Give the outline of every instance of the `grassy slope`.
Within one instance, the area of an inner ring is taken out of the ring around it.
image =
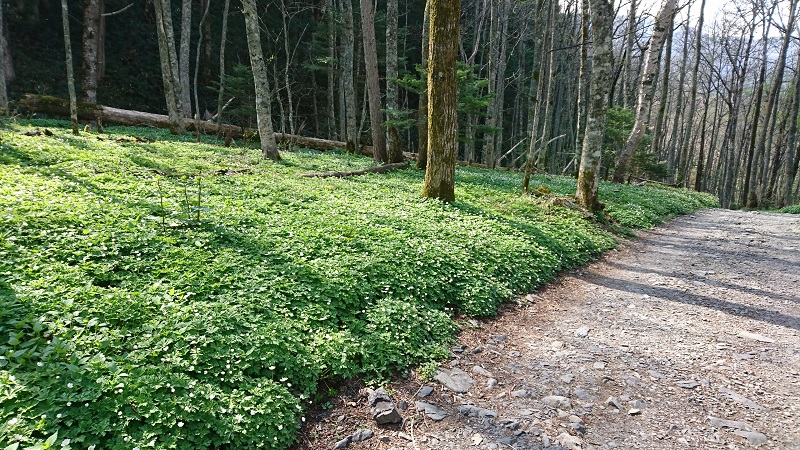
[[[423,174],[414,169],[348,179],[303,179],[297,175],[309,171],[363,168],[372,161],[339,153],[285,152],[281,163],[263,162],[256,150],[180,142],[159,131],[111,127],[101,142],[96,135],[71,136],[58,122],[36,122],[55,131],[55,137],[21,135],[29,125],[0,129],[0,446],[46,438],[56,431],[81,449],[93,443],[100,448],[206,448],[230,445],[234,448],[283,448],[292,441],[305,404],[314,400],[319,379],[359,375],[386,376],[390,371],[443,356],[456,329],[455,314],[488,315],[513,294],[533,290],[564,268],[578,266],[614,244],[613,237],[572,211],[518,193],[519,174],[464,168],[458,169],[455,205],[419,199]],[[687,191],[603,184],[600,194],[611,216],[627,227],[647,227],[671,216],[716,204],[711,197]],[[574,179],[541,176],[533,181],[565,196],[575,191]],[[220,169],[249,169],[249,173],[228,176],[211,174]],[[153,143],[129,139],[146,134],[159,140]]]

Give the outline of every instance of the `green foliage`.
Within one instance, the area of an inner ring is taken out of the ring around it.
[[[635,124],[635,117],[632,109],[616,106],[608,109],[602,156],[603,166],[608,168],[616,166],[617,156],[624,146]],[[658,156],[649,152],[652,141],[652,136],[645,134],[633,156],[629,173],[649,179],[664,179],[667,174],[666,163],[658,161]]]
[[[14,125],[0,131],[0,445],[41,446],[54,434],[77,448],[131,449],[286,448],[293,440],[305,407],[319,398],[318,387],[322,380],[360,375],[379,380],[416,363],[428,368],[444,357],[456,331],[455,315],[490,315],[515,293],[530,292],[564,268],[577,267],[615,244],[612,237],[577,212],[517,193],[521,174],[464,167],[456,171],[456,202],[450,205],[418,198],[423,174],[413,169],[349,179],[307,179],[298,175],[309,171],[350,170],[372,165],[371,159],[353,155],[307,151],[284,153],[282,163],[264,162],[257,148],[227,148],[153,129],[108,127],[105,135],[72,136],[65,122],[37,121],[34,125],[54,130],[54,136],[23,136],[30,126]],[[612,217],[627,227],[648,226],[668,216],[715,204],[709,196],[688,191],[601,184],[601,199]],[[572,196],[576,181],[563,177],[535,177],[534,185],[548,185],[552,196]]]
[[[791,206],[788,206],[777,210],[777,212],[782,213],[796,214],[800,214],[800,205],[795,205]]]
[[[253,80],[253,73],[250,67],[242,64],[238,64],[232,68],[230,73],[225,74],[225,102],[229,98],[233,97],[234,99],[224,112],[225,122],[252,128],[256,120],[255,97],[255,90]],[[217,94],[220,91],[216,89]]]

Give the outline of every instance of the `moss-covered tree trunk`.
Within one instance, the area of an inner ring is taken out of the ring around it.
[[[428,95],[428,160],[423,189],[423,197],[440,199],[449,202],[454,201],[454,177],[457,146],[457,65],[459,34],[460,0],[430,0],[430,27],[427,87]]]
[[[0,0],[0,115],[4,115],[8,114],[8,101],[6,83],[6,59],[5,50],[6,46],[4,25],[3,20],[3,2]]]
[[[611,4],[606,0],[589,0],[590,14],[592,25],[592,66],[589,93],[589,105],[578,178],[576,196],[580,204],[592,212],[598,211],[601,207],[598,197],[599,176],[607,107],[607,100],[611,86],[612,66],[612,34],[613,12]]]
[[[373,0],[361,0],[361,18],[364,56],[366,77],[366,85],[369,102],[370,126],[374,152],[374,160],[379,163],[384,163],[388,161],[385,133],[383,126],[382,104],[378,68],[377,47],[375,29],[375,21],[373,7]]]
[[[646,62],[639,87],[638,99],[635,124],[624,146],[619,155],[613,178],[614,182],[620,183],[625,182],[630,162],[644,135],[648,123],[647,119],[654,93],[661,53],[677,6],[677,0],[667,0],[655,18],[654,29],[647,50]]]
[[[259,22],[255,0],[242,0],[247,34],[247,38],[256,95],[256,106],[257,120],[262,152],[264,159],[281,160],[278,150],[272,125],[269,83],[267,68],[264,60],[260,36]]]
[[[73,65],[69,25],[69,14],[67,0],[61,0],[62,12],[62,20],[64,40],[66,60],[66,67],[68,88],[70,104],[70,117],[72,124],[72,130],[75,135],[79,134],[78,126],[77,107],[77,102],[73,69]]]
[[[156,23],[159,47],[159,53],[166,104],[169,118],[172,125],[170,129],[173,134],[180,134],[185,130],[181,116],[181,101],[178,92],[180,87],[178,73],[177,56],[172,25],[171,9],[169,0],[154,0]]]

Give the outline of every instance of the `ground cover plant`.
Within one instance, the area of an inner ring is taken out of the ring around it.
[[[800,205],[791,205],[793,206],[788,206],[777,210],[777,212],[782,213],[796,214],[800,214]]]
[[[614,237],[578,212],[547,200],[574,192],[575,180],[561,177],[536,177],[533,184],[553,193],[542,197],[519,195],[520,174],[459,167],[454,205],[420,199],[423,173],[412,169],[348,179],[309,179],[298,176],[305,172],[364,168],[373,163],[365,157],[305,150],[284,153],[280,163],[262,161],[258,149],[192,143],[189,135],[177,139],[157,130],[109,126],[104,134],[70,135],[63,122],[37,122],[0,126],[0,448],[19,444],[21,448],[50,440],[51,446],[100,449],[165,448],[285,448],[292,442],[306,406],[319,399],[319,381],[360,375],[377,380],[401,369],[445,356],[460,317],[492,315],[501,302],[541,285],[561,269],[578,266],[614,245]],[[646,227],[677,214],[716,205],[712,197],[683,190],[603,184],[600,194],[610,216],[626,227]]]

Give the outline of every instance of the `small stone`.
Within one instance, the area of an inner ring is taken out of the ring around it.
[[[402,417],[390,398],[387,392],[382,388],[375,390],[367,390],[368,396],[368,401],[370,406],[373,419],[375,419],[378,424],[389,424],[402,422]]]
[[[392,439],[388,436],[384,436],[386,435],[379,437],[379,441],[386,443],[390,441]]]
[[[759,342],[769,343],[773,343],[776,341],[773,339],[759,334],[742,331],[739,334],[740,337],[742,337],[758,341]]]
[[[487,389],[491,390],[492,389],[498,385],[498,380],[494,378],[489,378],[487,381]]]
[[[451,347],[451,351],[454,353],[463,353],[466,349],[466,347],[462,345],[456,345],[458,346],[453,346]]]
[[[582,439],[576,436],[573,436],[567,433],[562,433],[556,437],[556,440],[560,445],[569,450],[581,450],[583,442]]]
[[[398,434],[398,438],[399,437],[410,442],[413,442],[414,440],[411,436],[405,433],[401,432],[399,433]]]
[[[434,390],[433,387],[427,386],[422,386],[419,390],[416,395],[418,398],[422,398],[426,397],[431,394]]]
[[[651,378],[658,380],[664,379],[666,377],[663,374],[655,370],[649,370],[647,371]]]
[[[593,369],[601,370],[605,368],[607,363],[600,361],[593,363]]]
[[[458,413],[472,417],[478,417],[482,418],[486,417],[493,418],[497,417],[497,413],[493,411],[483,408],[472,405],[461,405],[458,409]]]
[[[732,428],[744,431],[751,432],[757,431],[748,424],[744,422],[724,419],[708,416],[712,426],[718,428]]]
[[[471,354],[476,354],[480,353],[484,351],[484,348],[482,347],[477,347],[470,351]]]
[[[345,448],[349,445],[350,441],[350,436],[346,437],[346,438],[339,441],[334,445],[333,449],[336,450],[344,449]]]
[[[720,393],[724,395],[732,400],[741,404],[749,408],[760,411],[766,410],[766,408],[751,400],[729,389],[722,387],[719,388]]]
[[[589,334],[590,329],[587,327],[582,327],[578,329],[574,332],[574,333],[576,337],[583,338],[587,337]]]
[[[483,440],[483,436],[478,433],[475,433],[471,438],[472,445],[476,446],[480,445]]]
[[[364,429],[358,431],[350,436],[350,442],[359,442],[364,441],[373,437],[375,433],[370,429]]]
[[[541,402],[554,408],[571,409],[571,401],[566,397],[555,395],[551,395],[545,397],[541,399]]]
[[[397,405],[397,407],[401,410],[405,411],[408,407],[408,403],[404,400],[400,400]]]
[[[616,409],[621,410],[623,409],[621,404],[618,398],[613,396],[610,396],[605,402],[607,405],[614,406]]]
[[[631,407],[637,409],[642,410],[646,408],[647,408],[647,403],[641,400],[634,400],[629,402],[628,402]]]
[[[564,343],[561,341],[555,341],[551,344],[551,348],[555,350],[558,350],[563,348],[564,347]]]
[[[693,389],[700,386],[702,384],[695,380],[682,380],[676,382],[676,385],[682,388],[687,389]]]
[[[491,372],[480,366],[477,365],[472,367],[472,373],[480,375],[487,377],[491,377],[493,376]]]
[[[562,375],[560,378],[561,381],[568,384],[572,382],[574,378],[573,375],[569,375],[569,374],[567,375]]]
[[[521,354],[519,351],[510,351],[508,354],[509,357],[514,358],[518,358],[522,355]]]
[[[427,402],[417,401],[415,404],[418,411],[420,411],[424,413],[426,417],[434,421],[440,421],[447,417],[448,415],[447,411]]]
[[[504,437],[500,439],[498,439],[497,443],[506,446],[511,446],[516,440],[516,438],[512,437]]]
[[[641,409],[636,408],[632,408],[628,410],[628,415],[634,416],[636,415],[640,415],[641,413]]]
[[[511,396],[518,398],[528,398],[530,395],[529,391],[523,389],[521,390],[516,390],[511,392]]]
[[[435,379],[451,390],[458,393],[466,393],[474,383],[474,381],[467,373],[460,369],[455,368],[451,370],[441,369],[436,374]]]
[[[754,446],[757,447],[767,443],[768,439],[766,435],[758,432],[736,430],[733,434],[746,438],[749,443]]]
[[[579,399],[585,401],[594,401],[598,398],[588,392],[580,388],[575,388],[573,391],[574,395]]]

